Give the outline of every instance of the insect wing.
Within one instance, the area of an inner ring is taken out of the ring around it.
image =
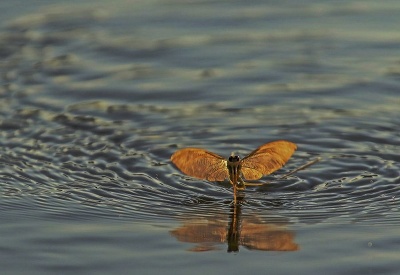
[[[282,167],[289,159],[297,148],[296,144],[286,141],[281,140],[264,144],[252,152],[241,161],[242,167],[241,171],[246,180],[255,180],[260,178],[264,175],[268,175]]]
[[[174,153],[171,157],[171,161],[184,173],[190,176],[211,181],[222,181],[229,177],[227,166],[227,161],[222,157],[218,155],[208,151],[202,149],[194,148],[186,148],[178,151]]]

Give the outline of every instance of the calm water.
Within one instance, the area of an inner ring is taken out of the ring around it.
[[[50,1],[9,1],[0,3],[0,143],[0,265],[2,274],[202,274],[264,274],[268,272],[274,274],[396,274],[400,268],[400,149],[400,3],[396,1],[253,1],[251,5],[238,1],[181,1],[177,0],[92,2]],[[284,168],[265,178],[270,184],[246,189],[237,208],[232,205],[232,191],[229,183],[213,183],[183,176],[168,159],[177,149],[190,146],[201,147],[225,156],[234,151],[243,156],[263,143],[283,138],[296,143],[299,148]],[[278,180],[279,176],[317,157],[322,158],[318,163],[284,180]]]

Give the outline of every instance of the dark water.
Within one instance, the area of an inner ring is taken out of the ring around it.
[[[2,274],[111,274],[121,272],[135,274],[265,273],[282,274],[395,274],[399,270],[400,128],[400,4],[396,1],[255,1],[250,5],[240,1],[122,1],[67,4],[39,1],[6,1],[1,3],[0,54],[0,215],[0,263]],[[183,176],[168,159],[176,149],[190,146],[201,147],[225,156],[234,151],[243,156],[263,143],[278,139],[290,140],[298,145],[298,150],[283,169],[263,179],[271,184],[246,189],[237,208],[232,205],[232,192],[229,183],[212,183]],[[318,163],[284,180],[277,180],[279,176],[317,157],[322,158]]]

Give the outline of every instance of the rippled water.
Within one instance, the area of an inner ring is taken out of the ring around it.
[[[0,211],[2,219],[0,249],[2,269],[8,274],[79,274],[128,272],[141,274],[166,273],[179,274],[264,272],[268,270],[275,274],[299,273],[350,274],[394,274],[398,271],[400,176],[400,114],[400,65],[399,4],[395,1],[335,1],[273,2],[256,1],[251,5],[235,1],[166,1],[124,1],[50,5],[45,1],[38,1],[37,6],[23,8],[23,2],[2,2],[0,37],[0,143]],[[183,147],[200,147],[228,157],[233,150],[243,157],[262,143],[283,138],[296,143],[299,148],[284,168],[262,180],[271,184],[246,188],[237,207],[232,204],[232,191],[229,183],[213,183],[188,177],[180,173],[169,160],[172,153]],[[320,161],[283,181],[278,177],[318,157]]]

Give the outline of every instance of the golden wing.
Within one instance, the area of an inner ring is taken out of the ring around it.
[[[283,140],[267,143],[259,147],[248,155],[242,159],[242,167],[241,171],[246,180],[255,180],[260,178],[264,175],[268,175],[282,167],[286,163],[297,148],[296,144]]]
[[[194,148],[187,148],[176,151],[171,157],[171,161],[184,173],[190,176],[211,181],[222,181],[229,177],[229,174],[227,168],[227,161],[222,157],[218,155],[208,151],[202,149]]]

